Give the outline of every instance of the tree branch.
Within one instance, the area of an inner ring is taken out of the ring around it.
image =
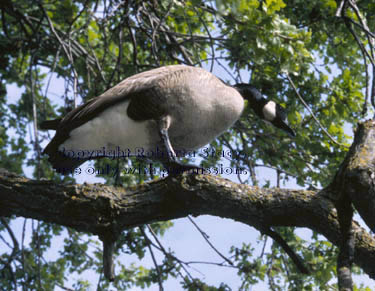
[[[375,182],[374,184],[375,176],[375,120],[370,120],[363,123],[360,123],[356,131],[353,143],[334,180],[331,186],[333,196],[330,198],[337,201],[340,200],[342,195],[347,195],[369,228],[373,231],[375,230]],[[333,191],[338,188],[341,191]]]
[[[302,274],[310,274],[310,272],[304,264],[302,260],[293,250],[287,243],[278,233],[274,231],[269,227],[265,227],[262,231],[262,233],[267,235],[273,239],[273,240],[279,244],[288,255]]]
[[[307,227],[322,234],[335,245],[340,245],[341,235],[336,210],[327,190],[319,191],[293,190],[273,188],[267,189],[236,184],[223,178],[205,175],[182,175],[177,177],[154,181],[127,189],[107,186],[99,184],[67,185],[58,184],[51,181],[36,181],[21,177],[2,170],[0,174],[0,213],[4,216],[15,215],[37,219],[70,227],[95,234],[110,233],[117,233],[123,229],[157,221],[185,217],[190,214],[195,215],[209,214],[233,219],[249,225],[261,230],[264,224],[271,226],[290,226]],[[375,279],[375,240],[354,221],[352,225],[355,239],[355,256],[354,260],[366,273]]]

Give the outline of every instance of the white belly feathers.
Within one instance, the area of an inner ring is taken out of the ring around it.
[[[149,121],[135,122],[127,116],[127,109],[130,101],[126,101],[118,104],[107,109],[96,117],[70,132],[70,137],[63,143],[59,147],[59,151],[65,152],[69,151],[70,157],[73,153],[75,157],[78,154],[80,158],[86,158],[94,151],[103,151],[103,146],[106,151],[114,151],[119,148],[124,151],[130,150],[133,153],[142,148],[147,149],[153,141],[151,141],[148,129]]]

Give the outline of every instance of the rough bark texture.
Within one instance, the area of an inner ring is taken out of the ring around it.
[[[354,230],[351,228],[353,214],[352,203],[371,230],[374,230],[375,222],[374,209],[375,211],[375,194],[374,189],[375,167],[375,124],[374,119],[366,122],[359,124],[355,134],[353,143],[345,159],[339,169],[329,189],[331,189],[331,198],[335,201],[335,205],[338,212],[339,221],[341,232],[341,240],[337,266],[338,279],[338,283],[340,290],[352,290],[353,286],[351,273],[351,269],[354,258],[355,248]]]
[[[184,217],[189,214],[196,215],[209,214],[233,219],[261,229],[263,225],[276,226],[294,226],[307,227],[322,234],[335,245],[340,245],[340,230],[337,215],[334,205],[326,190],[318,192],[301,190],[292,190],[275,188],[265,189],[236,184],[228,180],[217,177],[204,175],[183,175],[176,178],[170,178],[136,186],[128,189],[112,187],[99,184],[67,185],[56,184],[50,181],[34,181],[4,171],[0,172],[0,215],[15,215],[37,219],[71,227],[78,230],[100,235],[112,231],[116,233],[122,229],[156,221]],[[366,273],[375,279],[375,240],[356,223],[352,223],[355,234],[355,261]]]
[[[375,150],[375,120],[370,120],[359,124],[355,134],[355,139],[346,158],[340,168],[332,184],[332,189],[337,189],[340,191],[333,191],[332,199],[336,200],[340,199],[340,196],[348,196],[358,212],[369,228],[373,231],[375,231]]]

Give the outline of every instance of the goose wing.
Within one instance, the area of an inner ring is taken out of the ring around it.
[[[108,108],[120,102],[131,99],[137,100],[142,99],[141,96],[150,96],[147,100],[148,102],[152,102],[153,89],[158,82],[172,73],[189,68],[189,67],[182,65],[173,65],[155,69],[134,75],[124,80],[112,88],[108,90],[101,95],[90,100],[68,113],[61,121],[56,131],[70,131],[80,126],[95,117]],[[156,106],[133,106],[132,112],[128,112],[136,116],[142,115],[149,118],[153,117],[158,112],[153,113],[149,111]]]

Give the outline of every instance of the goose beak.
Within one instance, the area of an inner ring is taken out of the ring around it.
[[[288,134],[291,138],[295,138],[296,136],[296,135],[295,131],[288,126],[284,121],[280,120],[281,121],[276,123],[272,123],[277,127],[281,129]]]

